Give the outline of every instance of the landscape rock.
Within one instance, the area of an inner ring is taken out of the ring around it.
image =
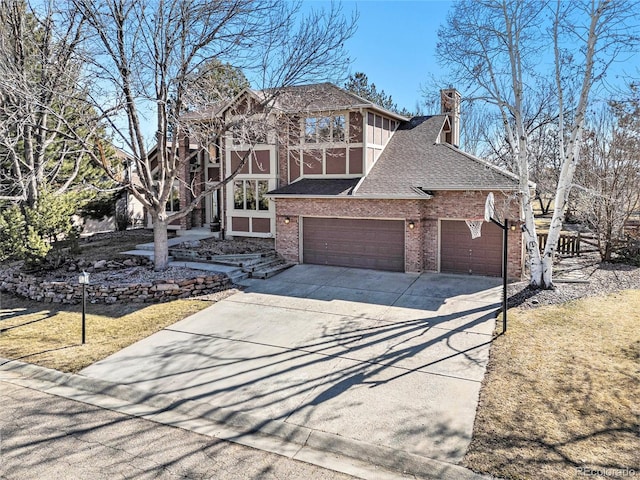
[[[106,268],[107,264],[107,261],[105,260],[100,260],[95,262],[94,262],[93,266],[94,270],[98,270]]]
[[[163,272],[156,272],[146,267],[129,267],[119,271],[98,272],[91,276],[90,283],[86,288],[88,302],[95,303],[163,302],[180,298],[187,298],[200,295],[209,295],[231,287],[231,282],[226,275],[220,274],[204,277],[199,273],[187,268],[170,268]],[[77,275],[67,271],[67,278],[60,278],[60,271],[53,280],[23,273],[16,267],[0,269],[0,290],[38,301],[50,303],[79,304],[82,299],[82,287],[78,284]]]

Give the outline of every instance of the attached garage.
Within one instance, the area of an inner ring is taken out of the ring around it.
[[[302,223],[302,262],[310,264],[342,266],[393,271],[405,271],[405,228],[403,220],[353,219],[304,217]]]
[[[466,274],[492,276],[502,276],[502,231],[496,224],[485,222],[482,226],[480,238],[472,239],[469,228],[464,221],[450,220],[440,220],[440,272],[447,273]]]

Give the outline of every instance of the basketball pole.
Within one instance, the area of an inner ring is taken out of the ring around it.
[[[503,224],[491,216],[490,220],[503,230],[503,256],[502,260],[503,284],[502,307],[503,321],[503,335],[507,330],[507,281],[508,277],[507,272],[508,248],[508,240],[509,220],[505,219]]]

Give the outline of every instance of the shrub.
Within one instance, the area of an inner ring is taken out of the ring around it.
[[[0,261],[22,258],[23,254],[25,230],[25,220],[19,206],[15,204],[12,204],[0,212]]]
[[[79,233],[73,227],[72,216],[75,212],[78,201],[77,196],[72,193],[56,195],[48,191],[42,191],[38,199],[33,207],[25,206],[11,205],[0,213],[0,261],[11,259],[22,259],[29,268],[46,266],[47,258],[57,242],[63,239],[67,241],[77,239]],[[60,259],[54,259],[55,252],[51,259],[56,264],[60,264]]]

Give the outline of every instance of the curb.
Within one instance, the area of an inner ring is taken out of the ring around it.
[[[424,479],[459,480],[478,480],[491,478],[460,466],[410,453],[283,422],[260,418],[255,415],[224,408],[217,408],[208,403],[184,399],[175,395],[149,393],[137,388],[81,375],[67,373],[19,361],[0,357],[0,380],[24,386],[47,393],[146,419],[286,456],[298,460],[365,479],[398,479],[413,476]],[[13,373],[11,378],[2,378],[2,372]]]

